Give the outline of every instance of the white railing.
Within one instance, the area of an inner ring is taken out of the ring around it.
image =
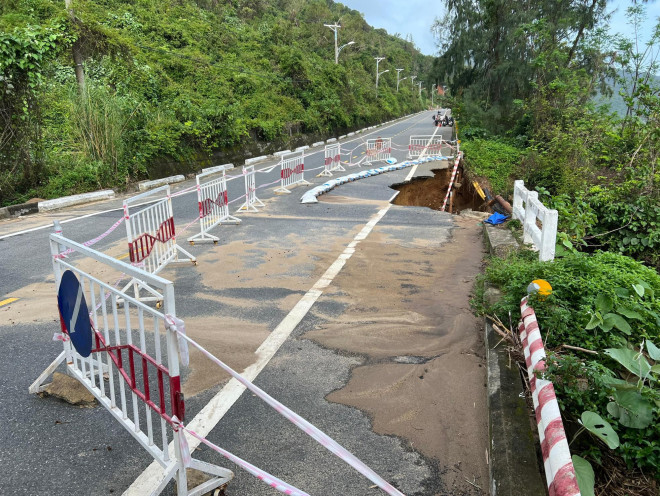
[[[368,139],[366,143],[366,155],[367,157],[366,162],[367,164],[378,161],[384,161],[391,158],[391,138],[379,138],[373,139]]]
[[[59,234],[50,234],[50,246],[55,281],[59,294],[64,275],[68,284],[76,280],[78,285],[74,317],[61,319],[62,333],[59,337],[65,349],[29,388],[31,393],[40,392],[49,375],[64,361],[68,374],[80,381],[102,406],[135,438],[151,457],[163,467],[165,476],[160,484],[153,488],[152,495],[159,495],[173,478],[177,481],[177,496],[190,496],[204,493],[229,482],[234,474],[229,470],[193,459],[188,461],[179,427],[185,416],[184,398],[181,392],[180,361],[187,364],[187,351],[181,348],[176,334],[165,320],[176,321],[174,291],[172,282],[72,241]],[[99,273],[105,278],[109,270],[133,279],[138,279],[163,294],[163,311],[158,311],[123,293],[116,287],[101,280]],[[71,340],[74,333],[78,336],[84,330],[79,327],[78,312],[83,312],[83,321],[89,313],[91,348],[78,352]],[[186,467],[199,469],[212,475],[213,479],[188,492]],[[83,267],[93,267],[97,275],[86,271]],[[61,252],[76,253],[64,257]],[[170,453],[170,441],[174,446],[174,452]]]
[[[538,193],[527,189],[522,180],[515,180],[514,185],[513,212],[513,218],[519,220],[523,223],[523,241],[527,244],[532,244],[539,252],[539,261],[550,261],[554,259],[557,234],[558,212],[547,208],[538,200]]]
[[[281,172],[280,187],[275,190],[275,192],[284,193],[292,193],[288,188],[294,185],[301,184],[311,184],[304,179],[304,161],[305,157],[304,150],[300,152],[295,152],[286,157],[282,156],[280,163]]]
[[[199,213],[200,232],[187,239],[192,245],[195,242],[212,242],[216,244],[220,239],[213,235],[209,234],[209,230],[220,224],[240,224],[241,220],[229,214],[229,209],[226,178],[224,169],[220,170],[210,170],[197,175],[196,177]],[[218,172],[222,172],[222,176],[203,183],[199,183],[201,179],[209,176]]]

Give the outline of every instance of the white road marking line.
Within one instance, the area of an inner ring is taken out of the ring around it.
[[[95,212],[77,217],[72,218],[63,220],[59,220],[60,224],[64,224],[78,220],[81,220],[86,218],[116,211],[123,211],[123,206],[119,207],[97,212]],[[13,233],[8,234],[3,236],[0,236],[0,240],[3,240],[12,237],[48,228],[52,228],[53,226],[52,221],[51,223],[41,226],[36,227]],[[132,208],[136,207],[150,204],[161,200],[155,199],[150,201],[131,206]]]
[[[324,289],[328,287],[353,254],[358,243],[366,238],[373,228],[384,216],[393,205],[389,204],[374,215],[348,245],[335,261],[304,296],[299,301],[255,352],[258,358],[255,362],[244,370],[241,375],[250,381],[254,380],[265,367],[322,294]],[[246,388],[233,377],[222,389],[187,425],[192,430],[197,432],[200,436],[205,437],[219,422],[240,397]],[[165,476],[165,472],[162,466],[154,461],[134,482],[123,494],[123,496],[142,496],[150,494],[154,487],[158,486]],[[188,443],[192,452],[201,442],[187,434]],[[174,456],[174,444],[170,443],[169,448],[170,456]]]
[[[422,159],[426,152],[430,144],[440,128],[436,126],[436,128],[433,134],[427,143],[426,147],[424,149],[420,155],[418,159]],[[404,182],[408,182],[413,176],[416,171],[419,164],[415,164],[417,165],[414,165],[410,172],[407,176]]]

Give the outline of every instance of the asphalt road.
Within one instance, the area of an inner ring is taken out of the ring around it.
[[[58,325],[48,239],[54,217],[63,222],[64,236],[82,242],[95,237],[121,217],[121,199],[0,223],[0,301],[14,296],[18,302],[0,307],[0,416],[6,423],[0,435],[0,495],[103,495],[124,493],[152,461],[143,449],[103,408],[77,408],[55,399],[27,394],[28,386],[61,350],[61,344],[51,340]],[[301,205],[298,200],[307,187],[296,187],[291,195],[274,195],[272,187],[257,190],[266,207],[258,213],[241,215],[242,225],[218,227],[212,232],[222,238],[218,246],[181,244],[199,258],[199,265],[166,269],[161,275],[175,282],[178,316],[186,320],[207,319],[222,327],[226,319],[237,319],[271,332],[362,228],[394,194],[388,186],[405,181],[409,168],[341,186],[317,205]],[[254,382],[330,435],[409,496],[451,494],[443,479],[443,463],[424,456],[402,438],[374,433],[369,416],[359,410],[326,400],[327,395],[346,386],[353,368],[360,364],[360,356],[324,348],[303,335],[324,325],[328,315],[340,315],[347,306],[339,294],[321,297]],[[312,494],[377,495],[371,483],[282,418],[253,395],[244,393],[208,436],[210,440]],[[392,207],[382,220],[393,240],[426,239],[442,244],[449,238],[453,223],[450,215],[414,207]],[[404,161],[409,135],[432,135],[431,112],[425,112],[343,141],[342,148],[353,148],[369,137],[391,137],[399,150],[392,155]],[[267,495],[280,494],[204,447],[194,455],[232,469],[237,474],[227,491],[227,495]],[[179,238],[195,234],[196,223],[184,234],[180,230],[194,221],[198,212],[195,192],[172,199]],[[224,385],[224,379],[209,382],[196,378],[204,384],[187,401],[188,418],[193,418]],[[122,225],[94,248],[122,254],[126,232]],[[323,165],[323,148],[305,159],[306,179],[316,185],[326,180],[308,172]],[[243,179],[228,182],[229,200],[243,194]],[[257,186],[275,181],[279,175],[278,167],[269,173],[258,173]],[[191,180],[174,186],[173,193],[193,185]],[[164,494],[176,494],[171,486]],[[446,140],[451,130],[443,129]]]

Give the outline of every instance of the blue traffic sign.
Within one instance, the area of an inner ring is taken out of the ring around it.
[[[84,295],[83,289],[74,273],[70,270],[66,270],[62,277],[58,293],[58,304],[61,316],[69,336],[76,351],[83,357],[89,357],[92,347],[92,333],[89,312]]]

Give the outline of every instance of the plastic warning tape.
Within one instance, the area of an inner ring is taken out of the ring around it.
[[[527,296],[521,300],[521,315],[522,319],[518,326],[525,357],[541,446],[548,489],[551,496],[579,496],[580,492],[553,384],[535,373],[543,373],[546,368],[546,355],[538,322],[533,308],[527,305]]]
[[[93,239],[83,243],[82,242],[83,246],[89,247],[95,244],[99,241],[106,237],[111,233],[124,221],[124,216],[117,221],[106,231],[100,235]],[[63,258],[67,255],[72,253],[75,251],[72,247],[56,255],[55,254],[55,258]]]
[[[177,327],[168,316],[166,320],[169,329],[175,332],[193,346],[199,350],[208,358],[219,366],[279,413],[331,452],[346,462],[388,494],[396,496],[405,496],[367,466],[355,456],[327,435],[300,416],[243,377],[185,334],[179,333]]]
[[[180,428],[226,458],[280,492],[293,496],[309,496],[307,493],[289,484],[233,454],[216,445],[185,426],[179,423]]]

